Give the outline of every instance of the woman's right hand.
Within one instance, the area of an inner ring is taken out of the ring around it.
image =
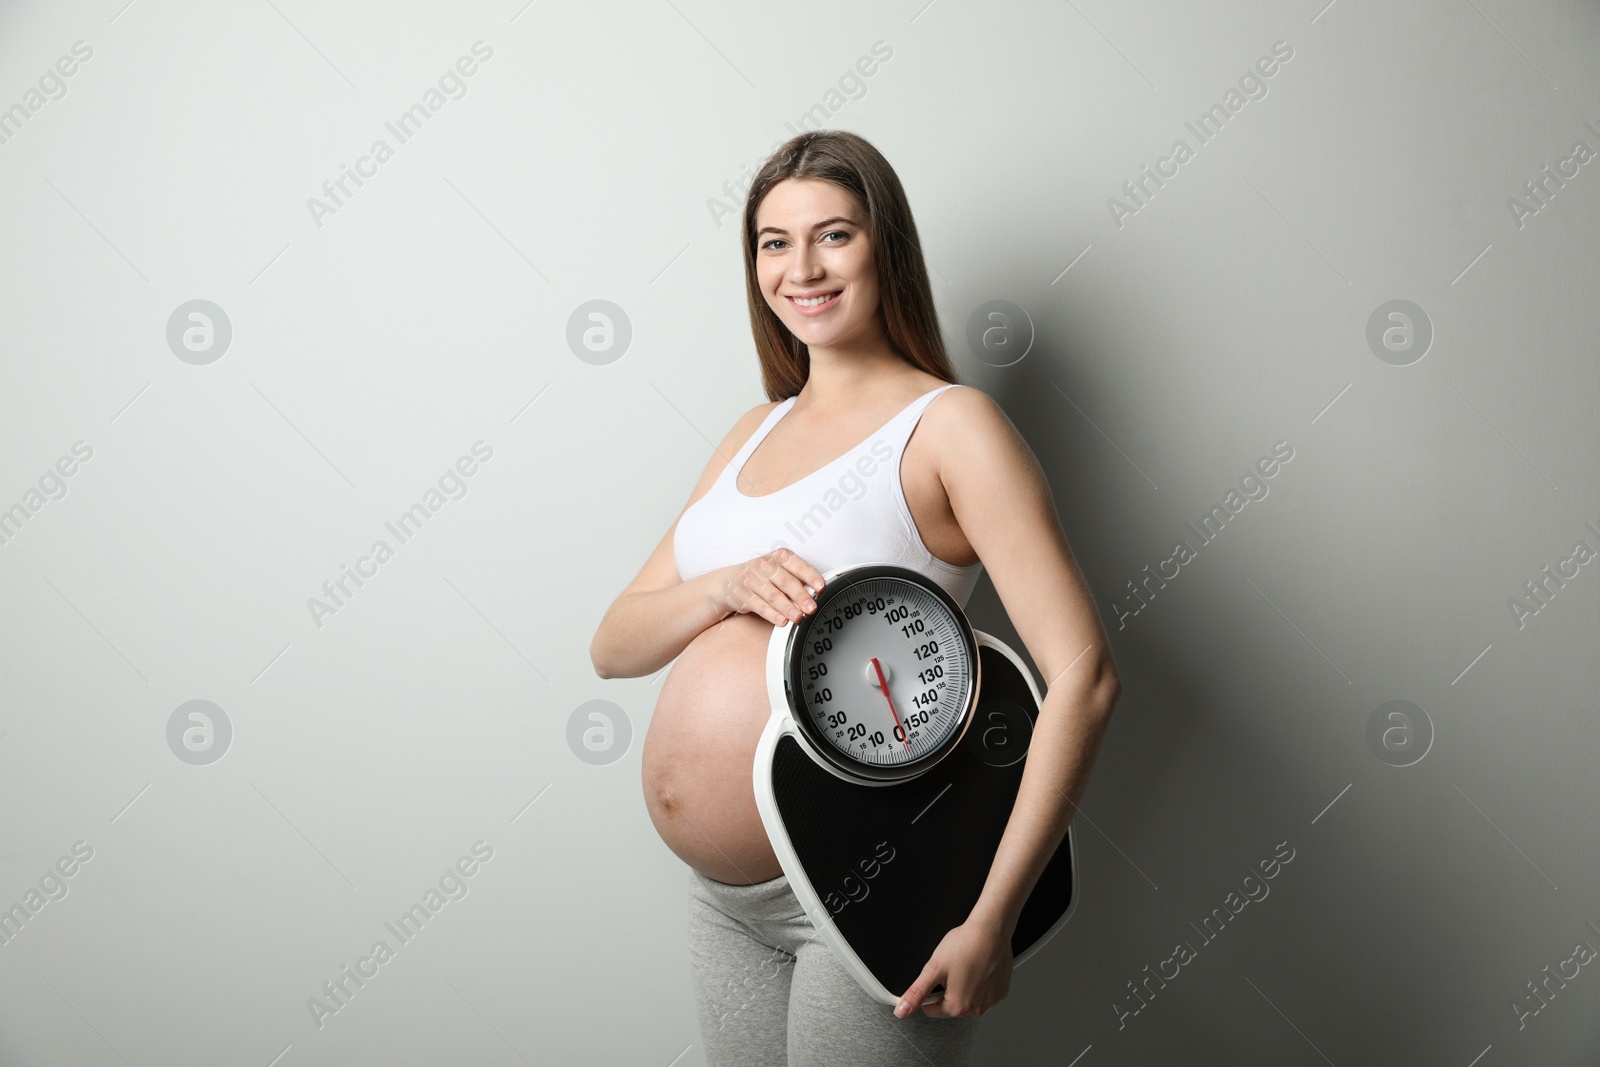
[[[729,613],[757,613],[777,627],[816,610],[812,595],[821,592],[824,580],[818,570],[787,547],[780,548],[726,569],[720,587],[719,603]]]

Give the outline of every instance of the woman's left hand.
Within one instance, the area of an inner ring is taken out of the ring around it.
[[[926,1005],[922,1010],[930,1018],[946,1018],[969,1015],[980,1016],[1008,996],[1013,961],[1009,937],[995,923],[969,921],[949,931],[939,943],[926,966],[895,1008],[895,1016],[903,1018],[919,1007],[935,985],[944,984],[942,1000]]]

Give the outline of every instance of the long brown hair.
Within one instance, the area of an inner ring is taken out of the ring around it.
[[[917,231],[903,187],[887,159],[865,139],[848,131],[822,130],[803,132],[781,145],[761,166],[748,191],[743,212],[744,258],[748,308],[765,390],[770,401],[797,396],[809,376],[809,350],[770,309],[762,293],[756,269],[756,213],[761,202],[774,185],[786,179],[817,179],[830,182],[852,194],[865,212],[865,223],[877,273],[881,308],[889,346],[908,363],[950,383],[959,381],[944,345]]]

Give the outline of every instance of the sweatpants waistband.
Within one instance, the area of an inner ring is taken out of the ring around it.
[[[770,880],[744,885],[727,884],[713,879],[691,867],[691,880],[720,910],[749,922],[767,922],[791,919],[803,911],[784,873]]]

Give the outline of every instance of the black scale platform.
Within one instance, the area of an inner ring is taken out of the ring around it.
[[[867,786],[847,782],[817,765],[790,734],[782,737],[774,750],[771,772],[775,799],[791,842],[808,879],[842,935],[876,979],[897,996],[912,984],[947,931],[965,922],[981,893],[1018,792],[1038,705],[1022,673],[1003,653],[982,644],[980,700],[974,720],[958,748],[926,774],[895,786]],[[1012,938],[1013,958],[1021,957],[1069,913],[1075,891],[1072,847],[1065,836],[1026,902]]]

